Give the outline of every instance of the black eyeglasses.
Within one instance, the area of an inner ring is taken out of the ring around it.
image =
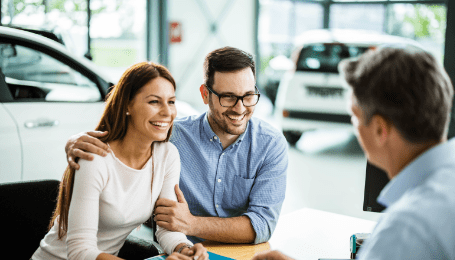
[[[241,100],[244,106],[247,107],[255,106],[258,102],[260,97],[260,95],[259,91],[255,85],[255,87],[256,93],[252,94],[247,94],[243,96],[239,96],[228,94],[219,94],[213,90],[213,89],[206,85],[207,89],[218,97],[219,97],[219,101],[221,106],[226,107],[234,107],[237,103],[240,99]]]

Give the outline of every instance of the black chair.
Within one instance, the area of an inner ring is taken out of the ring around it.
[[[13,252],[15,259],[29,259],[38,247],[41,240],[45,235],[55,207],[58,193],[58,187],[60,182],[56,180],[39,180],[35,181],[26,181],[6,183],[0,184],[0,223],[2,223],[2,233],[4,238],[2,244],[5,255],[8,251]],[[158,250],[151,241],[144,240],[130,235],[119,253],[119,257],[126,259],[143,259],[160,254]]]

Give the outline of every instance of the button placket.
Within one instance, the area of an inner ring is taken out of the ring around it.
[[[224,189],[223,185],[221,185],[224,174],[223,170],[219,170],[225,168],[225,164],[223,158],[225,154],[225,152],[221,152],[218,159],[218,166],[217,173],[215,177],[215,183],[220,185],[215,185],[215,199],[214,197],[215,210],[217,211],[220,209],[221,203],[223,196]]]

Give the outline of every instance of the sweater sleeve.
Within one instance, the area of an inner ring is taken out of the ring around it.
[[[99,198],[107,179],[107,169],[101,157],[95,155],[93,161],[80,160],[80,169],[75,173],[73,190],[68,219],[67,248],[68,259],[95,259],[101,252],[97,246],[97,236],[99,216]]]
[[[177,201],[176,195],[174,189],[175,185],[179,183],[180,173],[180,159],[178,151],[176,147],[172,143],[167,143],[169,148],[166,154],[164,159],[165,167],[165,175],[162,189],[159,198],[165,198]],[[166,253],[170,255],[178,244],[183,243],[194,245],[187,239],[186,235],[180,232],[173,232],[157,226],[157,230],[156,234],[158,242]]]

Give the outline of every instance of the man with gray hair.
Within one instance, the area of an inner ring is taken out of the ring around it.
[[[358,259],[455,259],[455,185],[455,140],[447,141],[447,133],[453,96],[453,88],[450,80],[445,71],[432,55],[422,50],[387,47],[368,52],[356,59],[342,61],[339,66],[340,72],[352,91],[349,108],[356,135],[369,161],[386,172],[391,180],[379,195],[378,202],[387,207],[371,235],[360,249]],[[289,259],[279,251],[274,251],[257,255],[255,259]]]

